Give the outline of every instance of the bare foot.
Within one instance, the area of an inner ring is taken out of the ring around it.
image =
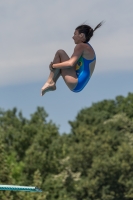
[[[41,92],[41,96],[43,96],[46,92],[51,91],[52,91],[56,90],[56,86],[55,83],[51,83],[51,84],[46,82],[42,88]]]

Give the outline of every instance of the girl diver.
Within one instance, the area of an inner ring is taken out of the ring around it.
[[[95,30],[99,28],[103,23],[104,22],[100,22],[93,30],[89,25],[84,24],[79,26],[75,29],[74,36],[72,37],[76,45],[74,49],[74,51],[71,57],[71,59],[64,50],[58,50],[55,55],[53,62],[51,62],[49,66],[50,70],[50,74],[47,81],[42,88],[41,93],[42,97],[46,92],[56,90],[56,82],[60,76],[61,75],[69,89],[74,92],[80,92],[85,87],[89,80],[94,70],[96,62],[96,57],[95,52],[91,45],[88,43],[93,35]]]

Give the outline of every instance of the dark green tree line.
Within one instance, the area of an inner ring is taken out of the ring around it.
[[[0,199],[3,200],[21,200],[23,199],[28,200],[32,199],[36,200],[40,200],[44,199],[49,200],[103,200],[133,200],[133,113],[133,94],[129,93],[126,97],[118,96],[113,100],[105,100],[95,103],[90,107],[82,109],[77,115],[74,121],[70,121],[71,131],[69,134],[65,134],[60,135],[58,128],[52,121],[47,121],[48,114],[46,113],[45,109],[41,107],[37,107],[36,111],[31,116],[29,120],[22,116],[22,112],[18,112],[16,108],[5,111],[1,109],[0,112],[0,160],[1,164],[0,175],[0,184],[33,185],[43,188],[43,193],[9,192],[11,191],[0,191]]]

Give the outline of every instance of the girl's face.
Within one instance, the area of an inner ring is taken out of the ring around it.
[[[76,44],[77,44],[81,43],[85,41],[85,38],[83,33],[79,34],[78,30],[75,30],[74,35],[73,37],[72,37],[75,43]]]

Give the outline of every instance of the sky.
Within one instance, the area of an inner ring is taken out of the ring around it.
[[[22,111],[23,115],[27,118],[36,111],[37,106],[44,107],[49,116],[47,120],[51,120],[59,127],[60,133],[69,133],[71,129],[69,125],[68,121],[73,121],[81,109],[89,107],[94,103],[107,99],[114,99],[119,95],[127,96],[128,92],[133,92],[133,19],[133,11],[132,13],[133,4],[133,0],[116,0],[118,1],[106,0],[51,0],[47,1],[41,0],[0,0],[0,83],[0,108],[6,110],[15,107]],[[103,20],[106,22],[97,30],[90,42],[96,52],[97,60],[95,70],[88,84],[81,93],[74,93],[69,90],[61,77],[57,83],[57,91],[46,93],[42,98],[40,95],[41,88],[48,78],[49,72],[49,65],[58,49],[64,49],[70,57],[72,55],[75,45],[72,38],[75,28],[79,25],[85,22],[94,28],[97,24]]]

